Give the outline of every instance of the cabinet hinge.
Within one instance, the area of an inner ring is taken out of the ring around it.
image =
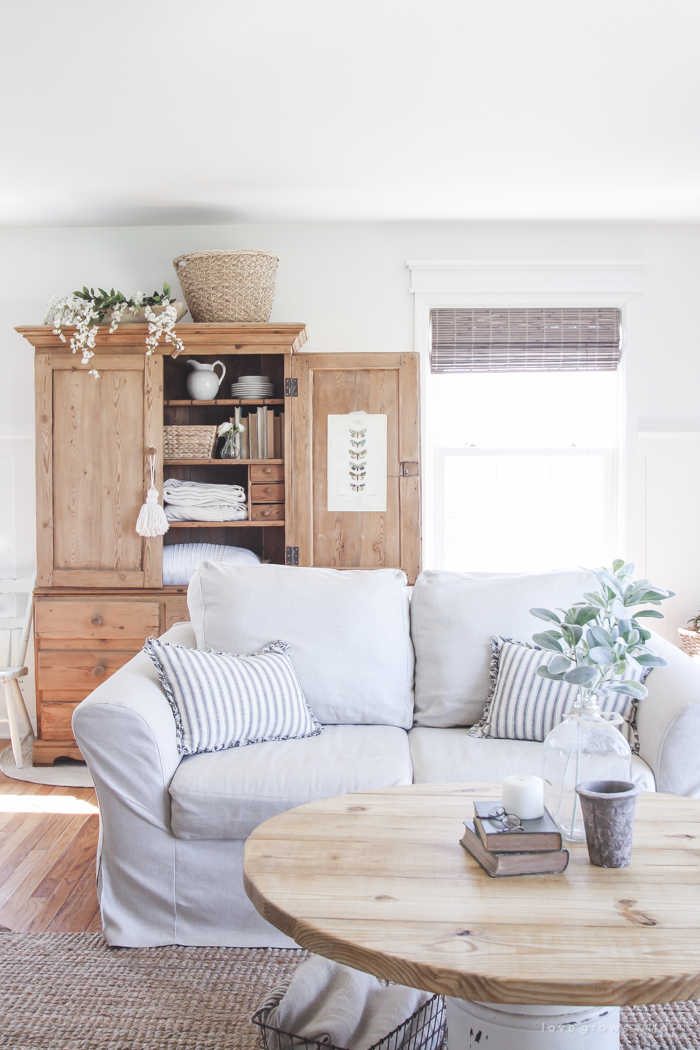
[[[400,462],[400,476],[406,477],[419,476],[419,464],[416,462]]]
[[[298,378],[285,378],[285,397],[298,397]]]
[[[297,566],[299,565],[299,548],[296,546],[288,546],[286,549],[286,565]]]

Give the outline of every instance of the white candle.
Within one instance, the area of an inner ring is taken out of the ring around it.
[[[502,803],[506,813],[515,814],[522,820],[536,819],[542,816],[544,811],[543,790],[544,785],[542,779],[536,776],[524,774],[516,774],[506,777],[502,782]]]

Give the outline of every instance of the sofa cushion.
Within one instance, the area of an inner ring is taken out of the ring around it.
[[[349,792],[411,783],[412,775],[407,735],[404,730],[386,726],[328,726],[321,735],[297,740],[271,742],[183,758],[170,783],[172,832],[180,839],[245,839],[258,824],[275,815],[308,802]]]
[[[528,642],[541,623],[528,612],[531,607],[568,607],[596,583],[594,575],[586,570],[574,570],[532,575],[495,576],[487,577],[429,569],[418,577],[411,602],[411,631],[415,652],[415,724],[423,726],[444,727],[473,725],[481,718],[489,692],[490,640],[497,635]]]
[[[290,644],[289,655],[310,708],[321,724],[392,725],[408,729],[413,721],[413,652],[410,636],[406,576],[401,570],[349,571],[278,566],[235,566],[204,562],[194,575],[188,589],[188,604],[199,648],[233,653],[252,652],[278,637]]]
[[[505,777],[517,772],[541,776],[543,749],[540,742],[512,740],[474,739],[466,728],[438,728],[416,727],[408,733],[414,783],[428,783],[499,782]],[[643,790],[655,791],[655,783],[651,769],[641,758],[632,755],[632,781],[641,784]]]

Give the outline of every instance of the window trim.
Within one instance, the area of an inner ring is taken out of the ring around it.
[[[613,544],[621,555],[635,553],[638,564],[646,560],[646,521],[643,486],[637,489],[637,506],[629,505],[630,442],[636,438],[635,430],[630,431],[627,406],[637,360],[639,303],[643,289],[645,264],[637,260],[407,260],[411,281],[409,291],[414,297],[414,349],[421,357],[421,405],[423,568],[436,568],[436,449],[431,423],[435,407],[431,404],[430,361],[430,311],[435,308],[560,307],[615,307],[620,309],[623,334],[618,385],[618,435],[615,464],[617,482],[615,495]]]

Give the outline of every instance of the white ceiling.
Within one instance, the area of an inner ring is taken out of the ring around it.
[[[163,224],[290,220],[573,219],[700,220],[700,139],[698,134],[700,9],[696,0],[160,0],[4,0],[0,39],[1,112],[0,224]]]

